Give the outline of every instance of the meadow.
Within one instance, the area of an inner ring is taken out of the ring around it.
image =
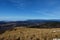
[[[16,27],[16,28],[9,30],[8,30],[2,34],[0,34],[0,40],[53,40],[53,38],[60,38],[60,28],[28,28]]]

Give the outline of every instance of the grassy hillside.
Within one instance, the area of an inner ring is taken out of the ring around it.
[[[0,34],[0,40],[52,40],[52,38],[58,37],[59,39],[60,35],[60,31],[59,33],[60,29],[60,28],[56,28],[46,29],[42,28],[44,29],[31,28],[27,28],[17,27],[13,28],[15,29],[8,30],[2,34]]]

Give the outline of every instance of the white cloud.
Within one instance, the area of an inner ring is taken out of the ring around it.
[[[56,9],[50,10],[46,9],[42,10],[37,10],[36,13],[41,14],[42,14],[42,17],[46,19],[60,19],[60,8],[59,10],[57,9],[58,7]]]
[[[48,11],[50,10],[39,10],[35,12],[46,16],[50,16],[54,17],[56,15],[51,12]]]
[[[25,5],[25,2],[22,0],[8,0],[13,3],[13,5],[17,7],[18,8],[24,9]]]

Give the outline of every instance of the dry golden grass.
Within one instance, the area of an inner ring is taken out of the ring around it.
[[[45,28],[47,29],[42,28],[44,29],[32,28],[21,28],[17,27],[12,30],[8,30],[4,33],[0,35],[0,40],[53,40],[51,39],[57,37],[60,38],[60,28],[53,28],[49,29]]]

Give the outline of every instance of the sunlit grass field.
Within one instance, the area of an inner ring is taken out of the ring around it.
[[[53,38],[60,38],[60,28],[21,28],[23,27],[19,28],[21,27],[16,27],[16,28],[9,30],[8,29],[5,33],[1,34],[0,35],[0,40],[53,40]]]

